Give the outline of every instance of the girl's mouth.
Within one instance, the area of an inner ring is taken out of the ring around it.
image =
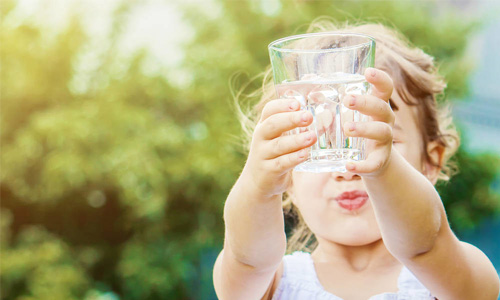
[[[365,191],[359,190],[354,190],[352,191],[348,191],[344,192],[336,197],[335,198],[340,207],[351,211],[359,209],[366,203],[368,199],[368,195]]]

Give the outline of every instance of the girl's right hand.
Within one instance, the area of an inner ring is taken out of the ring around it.
[[[299,134],[286,135],[282,134],[298,127],[305,127],[311,124],[313,120],[312,114],[308,111],[299,111],[300,105],[298,101],[294,99],[277,99],[269,102],[264,106],[261,117],[254,131],[248,158],[240,178],[246,180],[246,184],[250,184],[258,193],[264,197],[269,197],[281,194],[286,191],[290,182],[291,176],[289,171],[307,159],[309,154],[309,147],[316,142],[316,134],[312,131],[306,131]]]

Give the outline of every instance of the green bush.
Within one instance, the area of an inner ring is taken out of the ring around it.
[[[339,21],[358,20],[378,21],[398,28],[416,44],[436,57],[450,83],[446,95],[451,99],[461,98],[467,93],[466,80],[471,67],[464,55],[468,39],[479,26],[476,22],[465,21],[458,15],[432,14],[434,3],[418,4],[412,2],[310,1],[231,1],[215,2],[213,11],[198,6],[179,4],[179,9],[194,29],[194,38],[185,47],[185,56],[182,67],[190,79],[184,86],[174,85],[161,75],[149,75],[142,70],[149,56],[147,49],[129,60],[120,58],[116,40],[124,26],[124,16],[140,3],[124,2],[109,21],[114,25],[106,45],[96,49],[82,26],[78,15],[73,16],[73,22],[52,38],[38,25],[26,22],[13,26],[6,23],[16,5],[16,1],[4,1],[1,25],[1,141],[2,147],[0,184],[1,198],[1,275],[2,299],[161,299],[210,297],[211,287],[210,270],[213,257],[222,246],[223,232],[222,210],[225,198],[244,164],[245,157],[236,137],[241,134],[232,103],[229,81],[235,73],[242,72],[249,78],[257,76],[269,63],[266,45],[274,39],[303,31],[312,20],[321,15],[327,15]],[[462,150],[457,155],[462,172],[440,191],[453,227],[457,231],[471,227],[499,210],[498,197],[488,188],[498,167],[496,156],[470,155]],[[95,54],[95,67],[82,76],[76,67],[83,56],[90,52]],[[256,79],[249,84],[248,91],[259,87]],[[169,72],[171,78],[179,75]]]

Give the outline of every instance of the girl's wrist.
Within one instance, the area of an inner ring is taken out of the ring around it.
[[[261,188],[256,182],[252,175],[248,171],[244,169],[239,178],[235,186],[242,192],[245,197],[253,199],[258,202],[267,202],[275,200],[279,198],[281,202],[282,195],[273,194]]]
[[[376,172],[371,174],[364,175],[362,179],[372,180],[376,181],[381,180],[386,177],[390,170],[390,169],[394,168],[394,166],[398,159],[399,154],[391,145],[390,153],[385,164]]]

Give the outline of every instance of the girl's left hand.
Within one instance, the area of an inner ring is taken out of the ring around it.
[[[351,162],[346,164],[346,169],[350,172],[356,173],[363,176],[375,176],[383,172],[389,163],[391,155],[393,136],[393,127],[395,119],[395,115],[389,103],[393,90],[393,82],[389,75],[383,71],[373,68],[368,68],[365,72],[365,79],[374,86],[371,95],[349,95],[343,98],[343,104],[350,109],[359,111],[359,112],[372,118],[372,121],[362,122],[346,122],[344,125],[344,132],[347,136],[368,138],[367,143],[367,156],[365,161]]]

